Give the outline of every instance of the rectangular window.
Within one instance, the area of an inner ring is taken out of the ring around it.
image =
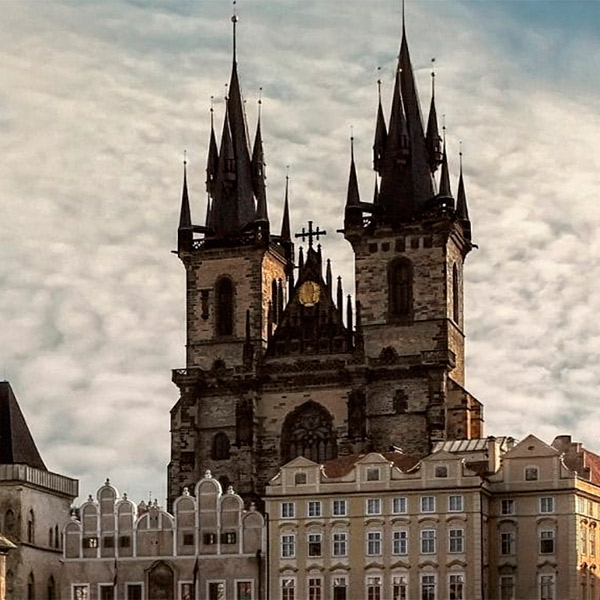
[[[449,600],[465,600],[464,591],[464,574],[450,574],[449,579]]]
[[[407,511],[407,497],[394,497],[392,505],[392,512],[395,514],[405,514]]]
[[[377,498],[369,498],[366,502],[366,515],[380,515],[382,511],[381,510],[381,499]]]
[[[420,531],[421,551],[422,554],[434,554],[436,551],[436,531],[431,529],[426,529]]]
[[[408,578],[405,576],[392,575],[392,600],[408,600]]]
[[[538,480],[539,475],[538,468],[536,467],[527,467],[525,470],[525,480],[528,481],[534,481]]]
[[[463,512],[463,495],[450,495],[448,499],[448,508],[449,512]]]
[[[395,555],[404,555],[408,554],[408,530],[399,530],[397,531],[393,531],[392,542],[392,553]]]
[[[281,558],[295,558],[295,534],[285,534],[281,536]]]
[[[333,600],[349,600],[347,596],[347,578],[344,576],[334,576],[332,581],[333,591]]]
[[[308,511],[307,513],[308,517],[321,517],[321,502],[319,501],[309,501],[308,504]]]
[[[295,474],[295,485],[305,485],[307,482],[307,474],[304,472],[300,472]]]
[[[333,516],[347,516],[347,504],[346,500],[333,500],[333,504],[332,508]]]
[[[501,534],[501,542],[500,555],[515,555],[515,532],[505,532]]]
[[[430,513],[435,512],[435,496],[422,496],[420,499],[420,505],[421,513]]]
[[[421,600],[435,600],[436,596],[436,580],[435,575],[427,575],[423,574],[421,577]]]
[[[440,466],[436,466],[435,469],[434,474],[436,478],[447,478],[448,476],[448,470],[447,466],[441,465]]]
[[[129,548],[131,545],[131,537],[126,535],[122,536],[119,536],[119,547],[124,548]]]
[[[115,596],[115,589],[112,584],[99,584],[99,600],[114,600]]]
[[[217,543],[217,534],[215,533],[204,533],[203,538],[203,543],[206,545],[213,545]]]
[[[142,584],[136,583],[126,584],[126,600],[142,600],[143,594]]]
[[[294,518],[295,516],[295,504],[292,502],[282,502],[281,505],[281,518]]]
[[[367,556],[377,556],[382,554],[382,533],[380,532],[369,531],[367,534]]]
[[[554,589],[554,575],[541,575],[539,585],[540,583],[540,600],[555,600]]]
[[[510,575],[504,575],[500,577],[500,600],[515,600],[515,580],[514,576]]]
[[[594,530],[590,530],[589,537],[589,554],[591,557],[595,557],[595,532]]]
[[[112,536],[107,536],[103,538],[103,542],[104,548],[114,548],[114,537]]]
[[[94,548],[98,548],[98,538],[96,537],[87,537],[83,538],[83,547],[92,549]]]
[[[322,535],[319,533],[315,534],[308,534],[308,557],[320,557],[322,553]]]
[[[184,533],[183,536],[183,545],[186,546],[193,546],[194,544],[194,534],[192,533]]]
[[[295,578],[281,578],[281,600],[295,600]]]
[[[345,532],[334,532],[333,534],[332,555],[336,557],[342,557],[347,556],[347,546],[348,534]]]
[[[180,582],[180,594],[181,600],[195,600],[194,585],[193,583],[184,582]],[[141,596],[140,599],[141,600]]]
[[[540,497],[540,513],[554,513],[554,497]]]
[[[89,585],[85,584],[86,585],[72,585],[73,600],[89,600]]]
[[[322,600],[322,578],[310,577],[308,580],[308,600]]]
[[[236,600],[253,600],[253,581],[236,581]]]
[[[369,467],[366,471],[366,480],[369,481],[379,481],[380,479],[380,471],[379,467]]]
[[[501,514],[504,515],[511,515],[515,514],[515,500],[513,499],[502,499],[501,502]]]
[[[555,535],[553,530],[544,530],[540,532],[540,554],[554,554],[555,550],[554,544]]]
[[[464,533],[463,529],[450,529],[449,532],[449,553],[464,553]]]
[[[210,581],[207,583],[208,593],[208,600],[225,600],[225,581]]]
[[[381,600],[382,588],[382,577],[378,576],[369,576],[366,580],[367,596],[367,600]]]
[[[587,532],[585,528],[586,527],[581,527],[580,530],[579,544],[580,548],[580,553],[584,555],[586,554],[587,548]]]
[[[235,544],[236,542],[236,532],[223,532],[221,536],[221,540],[222,544]]]

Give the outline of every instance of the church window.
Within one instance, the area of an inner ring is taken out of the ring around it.
[[[8,509],[5,514],[4,525],[4,533],[8,535],[13,535],[15,531],[15,524],[16,522],[14,512],[12,509]]]
[[[458,324],[460,323],[460,302],[459,304],[460,297],[459,274],[458,267],[456,263],[454,263],[452,273],[452,300],[453,312],[452,317],[455,323]]]
[[[59,534],[58,525],[55,525],[54,534],[54,538],[55,548],[60,548],[61,535],[60,537]]]
[[[49,547],[53,547],[53,529],[51,528],[49,528],[49,538],[48,543]]]
[[[389,296],[390,316],[395,317],[410,317],[412,310],[412,281],[413,277],[411,261],[405,258],[401,258],[392,262],[389,269]]]
[[[35,519],[33,510],[30,510],[28,515],[27,528],[27,540],[30,544],[35,542]]]
[[[233,335],[233,309],[234,285],[230,278],[224,277],[218,280],[216,287],[216,305],[217,335],[222,336],[228,336]]]
[[[313,402],[307,402],[288,415],[282,428],[281,445],[282,462],[286,463],[298,456],[303,456],[315,462],[320,463],[337,457],[337,440],[332,417],[326,409]]]
[[[28,578],[27,587],[27,600],[35,600],[35,583],[33,573],[30,573]]]
[[[209,313],[209,290],[201,290],[201,316],[204,320],[208,319]]]
[[[213,437],[212,456],[212,460],[225,460],[230,458],[230,442],[228,436],[223,432],[219,432]]]

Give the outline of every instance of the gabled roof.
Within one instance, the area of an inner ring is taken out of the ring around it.
[[[325,475],[330,478],[338,478],[348,474],[354,468],[357,463],[362,462],[365,458],[377,455],[383,457],[386,463],[391,463],[402,471],[406,472],[411,469],[419,462],[417,458],[395,451],[390,452],[362,454],[354,454],[328,461],[323,464],[323,470]],[[369,463],[374,462],[368,460]]]
[[[47,470],[30,432],[22,412],[9,382],[3,380],[0,384],[0,464],[24,464],[42,470]]]
[[[532,434],[530,434],[518,443],[504,455],[504,459],[521,458],[534,457],[538,458],[543,457],[552,457],[559,456],[560,452],[544,442]]]

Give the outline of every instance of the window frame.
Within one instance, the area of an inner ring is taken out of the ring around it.
[[[366,532],[365,541],[366,545],[365,552],[366,556],[382,556],[383,552],[383,532],[380,530],[367,530]],[[373,544],[373,549],[378,548],[378,551],[371,551],[371,544]]]
[[[280,533],[280,559],[292,559],[296,558],[296,533]],[[287,554],[285,548],[291,547],[291,553]],[[283,538],[288,538],[287,541]]]
[[[551,514],[555,512],[555,503],[554,496],[544,496],[539,498],[539,508],[540,514]]]
[[[308,532],[306,536],[307,548],[307,558],[321,558],[323,555],[323,534],[320,532]],[[318,554],[312,553],[318,550]]]
[[[436,497],[431,495],[421,496],[419,504],[421,514],[430,514],[436,512]],[[428,509],[426,506],[426,504],[432,504]]]
[[[348,557],[348,544],[349,536],[347,531],[333,531],[331,541],[331,552],[332,556],[337,558],[342,557]],[[335,540],[336,536],[343,536],[343,539]],[[339,549],[343,547],[343,552]]]
[[[409,554],[409,530],[406,528],[399,529],[392,529],[392,556],[405,556]]]
[[[425,555],[432,555],[436,554],[437,550],[437,530],[432,528],[424,528],[420,530],[419,535],[420,544],[419,546],[420,554]],[[431,545],[431,550],[426,548]],[[430,536],[424,534],[433,534]]]
[[[322,506],[322,502],[319,500],[309,500],[307,503],[307,518],[321,518],[323,515]]]
[[[295,510],[295,502],[285,501],[280,502],[280,519],[292,519],[296,518],[295,515],[296,511]],[[291,508],[291,511],[287,511],[288,508]],[[287,512],[290,512],[290,514],[283,514]]]
[[[408,497],[404,496],[398,496],[392,498],[392,514],[407,514],[408,510]],[[403,510],[397,510],[397,504],[403,505]]]
[[[448,497],[448,512],[452,512],[459,513],[464,512],[464,494],[450,494]],[[458,500],[458,507],[453,507],[452,504],[453,499]]]
[[[453,554],[463,554],[465,551],[465,535],[464,528],[460,527],[448,529],[448,553]],[[451,533],[455,533],[454,537]],[[455,547],[453,550],[453,544]],[[455,534],[459,533],[459,535]]]
[[[368,516],[378,516],[382,514],[382,498],[367,498],[365,501],[365,514]]]
[[[337,517],[346,517],[348,513],[347,508],[348,504],[346,499],[333,499],[331,508],[332,512],[332,516]],[[336,509],[336,505],[343,506],[343,512],[338,512]]]

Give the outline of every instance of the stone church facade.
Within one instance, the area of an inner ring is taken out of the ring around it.
[[[178,235],[178,255],[185,268],[187,348],[186,367],[172,372],[181,396],[171,412],[172,438],[168,482],[170,504],[208,469],[226,486],[232,484],[244,498],[258,500],[280,466],[300,455],[318,463],[353,454],[397,448],[418,457],[427,455],[436,441],[482,437],[482,405],[464,388],[463,266],[473,246],[462,171],[456,201],[451,192],[446,151],[438,131],[435,103],[432,98],[427,127],[423,123],[406,37],[403,33],[391,110],[387,123],[380,99],[375,132],[373,164],[378,177],[374,198],[369,203],[360,199],[353,152],[342,232],[354,251],[356,299],[345,298],[341,280],[333,281],[331,262],[324,262],[318,240],[322,232],[310,222],[295,237],[291,231],[287,190],[281,229],[276,233],[269,222],[260,116],[250,145],[234,47],[231,78],[220,140],[211,127],[206,182],[209,199],[204,225],[193,223],[185,172]],[[306,246],[295,249],[298,236]]]

